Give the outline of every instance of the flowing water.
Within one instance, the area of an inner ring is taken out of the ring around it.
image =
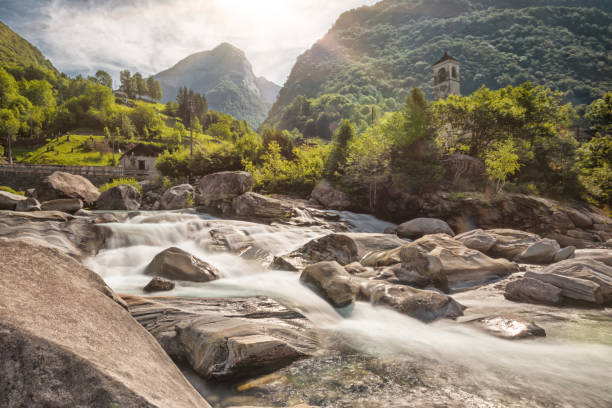
[[[162,250],[174,246],[185,250],[217,267],[223,273],[220,280],[203,284],[179,283],[173,291],[163,294],[170,296],[205,297],[233,297],[266,295],[302,313],[318,328],[333,333],[364,354],[379,356],[394,356],[446,366],[464,367],[463,375],[472,377],[470,384],[483,387],[506,387],[518,395],[525,389],[532,393],[541,392],[566,402],[568,406],[612,407],[612,346],[594,343],[597,337],[578,343],[562,339],[549,339],[545,341],[508,341],[492,337],[465,325],[444,321],[427,325],[393,311],[359,302],[348,318],[342,318],[330,305],[301,284],[297,273],[266,270],[260,264],[227,252],[215,250],[209,231],[232,227],[274,255],[286,254],[313,239],[331,233],[324,228],[258,224],[220,219],[196,214],[164,212],[139,215],[123,223],[106,225],[112,232],[104,250],[86,261],[87,265],[100,274],[117,293],[143,294],[142,289],[151,279],[143,274],[144,267]],[[339,213],[356,231],[381,232],[390,225],[369,216],[349,213]],[[606,317],[601,323],[602,330],[612,331],[612,322]],[[550,406],[565,406],[555,403]]]

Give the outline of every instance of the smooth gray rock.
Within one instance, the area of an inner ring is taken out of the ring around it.
[[[311,193],[311,197],[327,209],[343,211],[351,207],[352,203],[348,196],[343,192],[336,189],[327,181],[322,181],[316,185]]]
[[[561,289],[551,284],[538,279],[526,277],[508,283],[505,287],[504,297],[509,300],[520,302],[553,305],[558,305],[562,302]]]
[[[561,249],[557,241],[549,239],[543,239],[532,244],[514,259],[515,261],[520,263],[543,264],[552,263],[556,255]]]
[[[296,214],[295,209],[292,205],[281,200],[275,199],[251,192],[248,192],[234,198],[232,204],[235,215],[240,217],[269,219],[274,220],[279,220],[288,219],[292,217]]]
[[[140,208],[141,196],[138,190],[134,187],[130,185],[119,185],[109,189],[102,193],[96,203],[96,209],[99,210],[135,211]]]
[[[577,248],[573,246],[569,246],[559,250],[555,255],[553,259],[553,262],[558,262],[569,259],[573,258],[575,254],[576,249]]]
[[[41,205],[35,198],[29,197],[25,199],[27,200],[20,200],[17,204],[15,208],[15,211],[23,212],[36,211],[40,211],[42,210]]]
[[[322,262],[306,267],[300,277],[300,281],[311,286],[325,299],[336,308],[341,308],[351,305],[356,299],[360,289],[359,285],[345,269],[341,265],[334,261],[330,262]]]
[[[173,247],[160,252],[149,264],[145,269],[144,274],[151,275],[173,280],[197,282],[207,282],[218,279],[220,275],[219,271],[211,265],[178,248]]]
[[[75,213],[83,208],[83,201],[78,198],[68,198],[66,199],[60,199],[43,202],[41,206],[42,211],[59,211],[67,213]]]
[[[254,183],[251,173],[240,171],[235,172],[221,172],[208,175],[201,178],[197,183],[199,192],[198,199],[198,204],[205,204],[221,200],[230,200],[236,197],[252,190]]]
[[[58,171],[44,178],[42,182],[36,187],[35,196],[40,202],[66,198],[77,198],[88,204],[93,204],[99,198],[100,194],[99,190],[86,178],[78,175]]]
[[[454,237],[455,233],[445,221],[433,218],[417,218],[401,224],[397,228],[397,235],[402,238],[417,239],[423,236],[427,235],[444,233]]]

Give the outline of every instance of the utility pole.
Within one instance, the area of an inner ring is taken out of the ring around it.
[[[113,132],[111,135],[112,159],[112,165],[114,166],[116,165],[115,160],[115,135]]]

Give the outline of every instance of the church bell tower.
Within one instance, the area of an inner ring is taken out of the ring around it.
[[[445,52],[444,56],[432,66],[434,73],[434,82],[435,96],[436,100],[445,99],[450,95],[461,95],[460,88],[460,62]]]

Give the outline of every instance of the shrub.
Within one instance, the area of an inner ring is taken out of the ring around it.
[[[110,182],[103,185],[99,188],[100,192],[104,192],[114,187],[121,185],[129,185],[135,188],[141,193],[142,193],[142,187],[138,182],[136,179],[122,178],[118,179],[116,179]]]
[[[26,194],[25,193],[21,191],[17,191],[7,186],[0,186],[0,191],[5,191],[13,194],[22,195],[22,196]]]

